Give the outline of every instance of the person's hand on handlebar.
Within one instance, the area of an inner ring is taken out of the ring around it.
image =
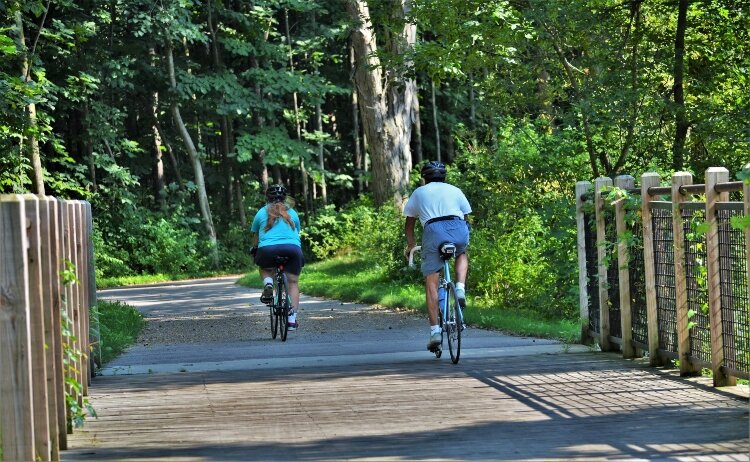
[[[407,244],[404,250],[404,255],[405,259],[409,260],[412,249],[417,245],[415,244]]]

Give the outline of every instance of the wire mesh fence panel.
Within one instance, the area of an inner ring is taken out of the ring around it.
[[[710,327],[709,322],[707,264],[707,255],[705,225],[706,220],[705,203],[689,203],[684,205],[681,213],[684,234],[686,285],[690,328],[689,332],[690,340],[690,353],[691,357],[710,363],[711,359]]]
[[[598,277],[598,261],[596,236],[595,219],[593,214],[584,214],[586,266],[589,318],[589,330],[594,333],[599,333],[599,300]]]
[[[633,222],[628,224],[628,229],[632,234],[632,240],[629,246],[629,265],[630,297],[632,332],[632,341],[642,348],[647,348],[648,342],[647,317],[646,296],[645,268],[643,256],[643,237],[642,222],[639,214]]]
[[[668,207],[659,207],[657,203],[652,203],[653,240],[655,267],[655,285],[657,301],[657,311],[659,348],[668,352],[677,352],[676,319],[676,301],[673,235],[671,203]]]
[[[732,203],[718,209],[717,214],[719,237],[719,260],[721,287],[721,305],[725,366],[732,371],[744,373],[745,377],[750,371],[750,305],[748,297],[745,235],[742,229],[733,228],[731,224],[732,217],[743,216],[742,203]]]
[[[617,246],[618,240],[616,228],[615,211],[614,207],[606,207],[604,210],[606,246],[608,258],[607,259],[607,283],[609,314],[609,333],[611,337],[622,338],[620,303],[619,292],[619,264],[617,256]]]

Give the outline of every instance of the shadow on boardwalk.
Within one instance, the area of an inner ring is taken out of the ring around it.
[[[384,365],[365,364],[302,370],[272,369],[224,372],[110,377],[98,378],[93,398],[100,416],[74,435],[70,451],[64,453],[65,460],[340,460],[344,459],[419,460],[432,459],[487,460],[551,459],[566,460],[748,460],[748,401],[625,361],[612,354],[575,354],[469,359],[456,366],[435,358]]]

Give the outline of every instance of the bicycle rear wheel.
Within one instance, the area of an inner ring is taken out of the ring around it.
[[[456,296],[454,283],[450,282],[446,289],[446,301],[448,305],[443,330],[447,337],[449,350],[452,362],[455,364],[459,362],[461,343],[461,331],[462,323],[460,310]]]
[[[275,300],[269,305],[269,310],[271,326],[271,333],[272,339],[276,339],[278,331],[277,313],[277,306]]]
[[[290,303],[288,293],[287,279],[285,273],[280,281],[278,293],[278,300],[277,321],[282,341],[286,341],[288,330],[288,317],[290,309]]]

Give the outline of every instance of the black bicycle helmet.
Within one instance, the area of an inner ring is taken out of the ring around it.
[[[446,177],[446,169],[445,164],[439,161],[430,161],[422,167],[421,171],[421,175],[426,182],[437,181],[444,181]]]
[[[286,189],[283,185],[279,184],[270,185],[266,191],[266,197],[268,202],[271,203],[278,202],[282,202],[286,199],[287,193]]]

